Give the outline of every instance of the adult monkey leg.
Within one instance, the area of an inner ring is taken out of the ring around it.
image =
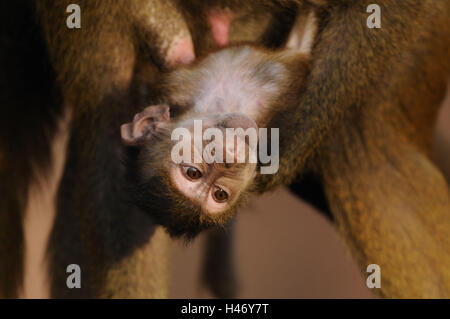
[[[158,78],[158,71],[172,65],[189,62],[193,59],[192,43],[183,19],[172,2],[162,1],[80,1],[82,24],[81,29],[68,30],[65,23],[65,10],[70,1],[37,1],[37,14],[45,36],[47,48],[65,104],[74,111],[67,159],[58,197],[58,210],[49,242],[48,254],[50,262],[51,286],[51,297],[164,297],[167,293],[167,259],[166,255],[168,238],[164,231],[153,223],[152,219],[129,203],[124,186],[124,173],[121,161],[122,151],[118,129],[123,120],[148,104],[155,93],[147,85]],[[68,265],[75,263],[81,267],[81,289],[69,289],[66,283]],[[144,76],[139,74],[143,70],[149,72]]]
[[[365,92],[369,98],[366,102],[364,111],[356,112],[348,118],[347,125],[338,126],[319,152],[319,166],[330,207],[341,233],[354,252],[364,271],[368,264],[378,264],[381,268],[381,289],[375,291],[386,297],[418,298],[450,297],[450,192],[448,184],[442,174],[431,162],[433,129],[439,108],[448,90],[448,82],[450,73],[449,42],[443,40],[440,36],[448,37],[450,30],[447,26],[442,27],[438,18],[435,25],[428,23],[429,27],[440,31],[404,52],[404,58],[392,66],[392,74],[397,74],[393,83],[377,83],[375,90],[369,89]],[[440,3],[447,5],[442,15],[449,16],[449,3]]]
[[[324,176],[326,193],[339,229],[363,269],[370,264],[378,264],[381,269],[381,290],[376,289],[382,296],[397,298],[448,298],[450,294],[450,192],[444,177],[422,150],[392,129],[388,133],[384,130],[380,134],[380,138],[362,141],[357,135],[353,136],[353,146],[342,152],[335,152],[332,158],[335,164],[328,162]]]
[[[448,186],[442,176],[430,162],[431,138],[437,107],[445,95],[450,73],[449,46],[450,28],[446,22],[450,14],[450,3],[445,1],[385,1],[380,4],[382,15],[382,29],[369,29],[366,24],[368,1],[346,1],[345,4],[332,2],[319,22],[319,32],[314,48],[311,72],[296,115],[289,115],[297,121],[286,121],[286,126],[280,129],[280,170],[276,176],[259,176],[261,189],[266,190],[282,183],[291,181],[296,170],[301,173],[312,158],[318,162],[316,171],[325,188],[328,201],[342,233],[356,253],[363,268],[372,263],[380,264],[382,271],[382,294],[389,297],[436,296],[449,296],[449,211]]]

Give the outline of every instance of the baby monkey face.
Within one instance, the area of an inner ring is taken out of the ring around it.
[[[195,120],[182,121],[172,132],[172,141],[179,140],[172,148],[170,164],[170,177],[173,184],[182,194],[201,206],[203,212],[207,214],[219,214],[233,205],[240,195],[252,181],[256,173],[256,152],[258,131],[256,123],[245,115],[238,113],[229,113],[225,114],[209,114],[205,116],[197,115]]]

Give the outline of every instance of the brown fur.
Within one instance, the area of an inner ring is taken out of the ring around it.
[[[296,132],[292,139],[282,140],[280,170],[277,177],[263,176],[259,182],[267,190],[282,182],[290,182],[293,170],[304,171],[310,164],[322,181],[329,204],[341,232],[364,270],[371,263],[380,264],[382,273],[380,295],[388,297],[450,297],[450,208],[449,187],[441,173],[431,162],[432,133],[438,107],[444,97],[450,75],[450,28],[447,22],[450,15],[450,3],[445,1],[381,1],[382,29],[367,29],[365,9],[369,1],[353,1],[346,7],[331,3],[321,20],[320,30],[313,53],[313,62],[305,93],[295,115],[298,121],[288,123],[285,128],[289,132]]]
[[[418,3],[408,3],[408,7],[398,10],[390,9],[388,1],[383,9],[383,26],[379,33],[380,37],[391,33],[390,28],[402,14],[408,13],[420,27],[413,32],[409,32],[408,20],[402,18],[404,36],[390,41],[398,43],[389,50],[385,49],[371,59],[367,73],[375,72],[384,73],[382,59],[392,59],[389,78],[379,79],[366,93],[361,111],[352,115],[348,124],[341,124],[335,128],[331,138],[325,143],[321,158],[321,166],[326,192],[340,229],[362,266],[372,263],[380,264],[382,272],[381,294],[388,297],[413,298],[450,298],[450,196],[449,187],[442,174],[431,161],[432,135],[438,108],[444,96],[450,75],[450,29],[446,21],[450,15],[450,5],[446,2],[422,1]],[[355,70],[355,74],[364,72]]]
[[[448,1],[418,0],[408,1],[386,0],[379,3],[382,9],[382,29],[367,29],[365,9],[370,1],[326,2],[313,55],[312,69],[299,108],[283,128],[296,136],[282,140],[280,170],[275,179],[265,176],[257,182],[261,192],[292,181],[312,159],[316,159],[315,170],[321,177],[333,212],[342,231],[363,267],[372,262],[382,266],[382,294],[386,296],[449,296],[448,186],[429,160],[431,126],[434,120],[435,107],[443,97],[449,76],[449,28],[450,5]],[[136,257],[146,245],[163,246],[164,240],[146,217],[124,205],[127,199],[110,194],[122,194],[115,181],[120,180],[121,170],[110,160],[120,156],[115,149],[120,122],[150,102],[153,92],[136,96],[134,89],[141,86],[134,70],[150,61],[153,78],[157,78],[157,71],[164,68],[165,54],[171,49],[145,28],[134,25],[143,18],[138,12],[145,1],[79,1],[83,14],[81,30],[65,30],[65,8],[71,1],[36,1],[38,21],[46,40],[41,43],[36,27],[30,16],[30,9],[14,3],[3,4],[1,38],[7,44],[0,54],[5,77],[0,86],[7,116],[0,124],[1,179],[11,181],[1,185],[0,229],[0,296],[15,297],[21,283],[23,251],[22,212],[34,162],[40,170],[48,167],[50,152],[48,145],[56,126],[55,115],[61,114],[62,99],[75,110],[66,168],[59,192],[58,212],[50,243],[52,278],[52,297],[87,297],[110,296],[114,281],[124,283],[115,292],[119,297],[161,296],[165,290],[159,274],[150,279],[145,289],[133,290],[135,281],[124,278],[146,262]],[[290,1],[262,1],[267,7],[252,1],[247,4],[256,6],[255,19],[263,26],[270,11],[271,21],[265,31],[255,30],[242,38],[238,27],[230,37],[276,46],[281,44],[294,20]],[[177,8],[189,9],[184,12],[198,55],[210,50],[211,44],[202,38],[208,29],[202,15],[205,8],[180,4],[165,12],[180,21]],[[65,286],[65,267],[74,260],[79,261],[83,270],[83,289],[70,291]],[[151,269],[166,270],[164,258],[150,259]],[[169,20],[165,14],[163,21],[155,19],[157,31],[178,29],[161,27]],[[241,21],[245,25],[252,13],[244,10]],[[227,6],[243,8],[237,1],[223,1]],[[151,41],[140,42],[144,34],[152,34]],[[154,52],[155,43],[164,48]],[[177,31],[163,37],[177,36]],[[107,203],[112,210],[105,213]],[[321,6],[325,1],[314,0]]]

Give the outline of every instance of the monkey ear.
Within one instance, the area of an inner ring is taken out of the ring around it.
[[[135,115],[132,122],[121,125],[121,136],[123,144],[130,146],[134,146],[143,144],[147,142],[160,130],[165,127],[170,120],[170,110],[168,105],[153,105],[146,108],[141,112]]]

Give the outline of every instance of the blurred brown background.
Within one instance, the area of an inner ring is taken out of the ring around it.
[[[237,227],[235,239],[236,255],[240,284],[239,298],[374,298],[373,292],[366,287],[365,279],[340,239],[333,225],[322,215],[290,193],[287,189],[280,189],[275,192],[253,199],[248,207],[237,214]],[[201,236],[192,243],[186,246],[182,241],[174,241],[171,264],[172,268],[170,298],[195,298],[212,297],[207,291],[200,286],[199,273],[203,254],[202,245],[205,237]],[[436,161],[449,177],[450,175],[450,96],[442,110],[438,121],[436,139]]]

